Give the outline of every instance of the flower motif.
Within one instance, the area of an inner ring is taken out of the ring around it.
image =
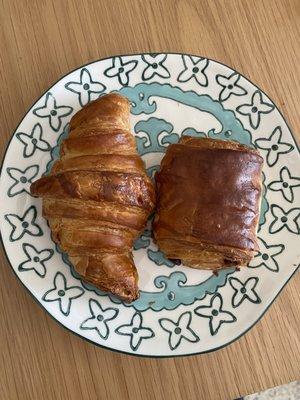
[[[27,209],[22,217],[15,214],[5,214],[5,218],[13,228],[9,237],[10,241],[15,241],[21,239],[26,233],[32,236],[40,236],[43,234],[42,230],[39,225],[35,222],[37,215],[37,211],[35,207],[36,206],[32,206]]]
[[[48,118],[50,126],[53,130],[57,132],[60,128],[62,123],[62,118],[63,118],[71,114],[74,108],[67,106],[57,106],[56,100],[52,94],[49,91],[46,96],[45,102],[44,106],[33,109],[33,113],[39,117],[44,118]]]
[[[148,339],[154,337],[155,335],[152,329],[147,327],[142,326],[143,320],[142,315],[137,311],[133,316],[130,324],[126,325],[122,325],[118,327],[115,331],[116,333],[121,335],[130,336],[130,345],[131,349],[135,351],[140,345],[143,339]]]
[[[269,113],[274,109],[274,105],[263,101],[261,92],[257,90],[252,96],[251,103],[249,104],[244,104],[240,106],[236,109],[240,114],[248,116],[250,124],[253,129],[257,129],[260,123],[261,115],[261,114],[265,114]]]
[[[260,250],[252,260],[248,266],[251,268],[257,268],[261,266],[265,266],[268,270],[275,272],[279,272],[279,267],[275,257],[282,253],[284,251],[285,247],[283,244],[269,245],[263,240],[259,237],[258,239],[260,243],[259,248],[260,246]]]
[[[24,158],[27,158],[31,156],[35,153],[36,149],[38,149],[42,151],[49,151],[51,147],[50,146],[48,142],[43,139],[42,138],[42,129],[41,125],[39,123],[35,124],[32,130],[30,135],[27,134],[22,132],[16,134],[16,137],[25,145],[24,147],[23,154]]]
[[[79,102],[82,107],[89,103],[93,94],[99,94],[103,92],[106,88],[101,82],[93,81],[90,73],[88,69],[83,68],[80,73],[80,82],[68,82],[64,87],[74,93],[78,94]]]
[[[208,66],[209,61],[207,59],[203,58],[197,59],[195,62],[194,60],[191,56],[187,56],[186,55],[182,56],[184,67],[184,68],[180,73],[178,76],[177,80],[180,82],[186,82],[193,78],[194,78],[199,85],[204,86],[208,86],[208,79],[205,73],[205,70]]]
[[[274,130],[269,138],[260,138],[255,141],[255,145],[260,149],[267,151],[267,164],[271,167],[275,165],[280,155],[280,154],[284,154],[288,153],[294,149],[293,145],[281,141],[282,135],[282,131],[280,125],[274,129]]]
[[[297,221],[300,215],[300,208],[293,208],[286,212],[284,209],[277,205],[271,205],[271,212],[274,217],[274,219],[271,224],[269,228],[269,233],[273,234],[278,232],[282,230],[283,228],[287,228],[288,231],[292,233],[299,234],[300,230],[299,225]]]
[[[220,101],[224,101],[228,99],[231,95],[242,96],[246,94],[247,94],[247,92],[244,88],[237,84],[240,78],[240,76],[238,73],[234,72],[228,77],[222,75],[218,75],[216,76],[216,80],[223,88],[220,93],[219,98]]]
[[[112,67],[110,67],[104,71],[104,75],[108,77],[113,77],[117,76],[118,78],[119,83],[123,85],[123,86],[127,86],[129,82],[129,75],[131,71],[135,69],[135,68],[138,63],[136,60],[132,60],[127,62],[124,62],[121,57],[114,57],[112,61]]]
[[[167,318],[159,319],[159,324],[161,325],[162,329],[169,333],[169,339],[168,341],[170,349],[173,350],[177,348],[180,344],[183,338],[184,339],[190,342],[198,342],[200,339],[190,327],[192,317],[191,312],[185,312],[178,318],[177,323]]]
[[[12,197],[23,192],[30,194],[30,185],[38,173],[39,169],[38,165],[32,165],[27,168],[23,171],[16,168],[7,168],[7,172],[8,174],[14,181],[13,185],[8,189],[8,197]]]
[[[234,277],[229,278],[229,280],[231,286],[235,291],[235,292],[232,298],[232,307],[236,308],[237,307],[246,299],[253,303],[261,303],[261,300],[254,289],[257,285],[259,278],[257,277],[251,277],[247,279],[244,283],[242,282],[238,279]]]
[[[39,251],[32,245],[27,243],[23,243],[22,248],[27,257],[27,259],[19,265],[18,270],[21,271],[25,271],[34,270],[40,277],[44,277],[46,275],[46,271],[45,262],[51,258],[54,253],[53,249],[44,249]]]
[[[287,167],[283,167],[280,172],[280,180],[271,182],[268,186],[269,189],[273,191],[281,191],[282,194],[285,199],[286,200],[291,203],[294,201],[294,195],[293,188],[295,187],[299,187],[300,185],[300,178],[294,177],[292,177]]]
[[[103,309],[99,303],[93,299],[89,299],[89,306],[91,317],[88,318],[81,323],[80,328],[84,330],[96,330],[102,339],[106,340],[109,335],[109,330],[107,322],[115,318],[118,314],[119,310],[115,308],[109,308]]]
[[[222,297],[219,293],[215,293],[215,295],[210,299],[210,305],[206,306],[199,306],[193,311],[198,315],[202,317],[209,318],[209,326],[211,335],[215,335],[223,323],[231,323],[236,321],[236,317],[231,313],[222,309],[223,303]]]
[[[61,272],[57,272],[54,278],[54,287],[46,292],[42,298],[45,302],[49,302],[58,301],[60,310],[65,316],[69,316],[71,305],[71,301],[81,296],[84,292],[83,288],[76,286],[72,286],[68,287],[65,276]]]
[[[142,79],[145,80],[150,80],[156,75],[162,78],[169,78],[170,74],[168,70],[164,65],[164,61],[166,60],[167,56],[168,55],[160,54],[154,54],[152,55],[149,54],[141,56],[143,60],[147,65],[142,74]]]

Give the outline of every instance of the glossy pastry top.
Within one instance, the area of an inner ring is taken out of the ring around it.
[[[178,144],[170,145],[162,162],[161,169],[156,175],[156,180],[158,192],[158,213],[154,225],[156,238],[160,240],[164,238],[183,238],[191,243],[199,241],[209,244],[235,247],[241,249],[258,250],[256,237],[261,191],[261,173],[263,161],[262,157],[254,150],[234,142],[223,141],[212,139],[200,139],[188,137],[183,137]]]

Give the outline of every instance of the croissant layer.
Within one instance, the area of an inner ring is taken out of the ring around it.
[[[43,198],[43,214],[48,220],[53,239],[68,255],[74,267],[84,280],[103,290],[118,296],[125,301],[130,302],[138,298],[138,276],[132,255],[133,242],[144,228],[148,217],[155,207],[155,192],[151,181],[147,176],[142,159],[137,152],[134,138],[130,132],[129,115],[130,110],[129,101],[115,92],[104,96],[82,108],[71,120],[69,136],[61,143],[60,158],[54,164],[49,175],[41,178],[31,185],[31,192],[34,196]]]

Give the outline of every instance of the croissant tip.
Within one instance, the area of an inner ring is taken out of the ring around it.
[[[110,92],[99,97],[95,102],[97,101],[97,102],[101,104],[103,101],[108,102],[115,102],[113,101],[122,102],[126,102],[129,106],[129,99],[125,96],[118,92]]]
[[[122,299],[125,303],[131,303],[137,300],[140,296],[140,294],[138,288],[135,288],[134,291],[130,292],[129,290],[128,294],[124,294],[124,296],[120,294],[118,294],[118,297]]]
[[[135,278],[130,282],[122,280],[116,281],[113,283],[108,284],[105,280],[97,279],[88,275],[81,274],[82,279],[87,282],[93,285],[102,291],[108,292],[117,297],[126,303],[131,303],[139,298],[140,294],[138,286],[135,280]],[[78,264],[76,267],[78,272]]]
[[[119,284],[114,287],[110,287],[109,290],[112,294],[116,296],[120,299],[126,303],[131,303],[139,298],[140,294],[139,289],[137,283],[134,281],[130,283],[126,282],[121,283],[123,282],[119,282],[117,283]]]
[[[37,184],[36,186],[37,181],[36,181],[32,183],[31,182],[30,189],[30,194],[33,196],[37,196],[36,188]]]

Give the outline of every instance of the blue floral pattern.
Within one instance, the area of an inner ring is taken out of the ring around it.
[[[290,232],[296,234],[300,234],[299,220],[300,214],[300,208],[294,208],[286,211],[281,207],[277,205],[271,205],[271,212],[274,218],[269,228],[269,233],[273,234],[278,232],[285,228]]]
[[[116,57],[112,59],[112,66],[105,70],[104,73],[107,77],[118,77],[118,80],[121,85],[126,86],[129,84],[130,73],[136,68],[138,62],[135,60],[129,61],[127,62],[123,61],[121,57]]]
[[[276,258],[284,251],[285,247],[283,244],[276,244],[268,245],[262,238],[258,238],[260,251],[256,255],[249,265],[250,268],[257,268],[263,266],[269,270],[273,272],[279,272],[279,265]]]
[[[47,118],[50,126],[53,130],[57,132],[61,127],[63,119],[71,114],[73,110],[73,107],[61,105],[59,107],[55,98],[50,91],[46,96],[44,105],[40,107],[33,109],[33,113],[37,116],[41,118]]]
[[[109,335],[109,329],[108,325],[109,321],[115,319],[118,314],[119,310],[115,308],[109,308],[103,309],[99,302],[93,299],[89,300],[90,317],[85,320],[81,323],[80,328],[84,330],[96,330],[99,335],[102,339],[106,340]]]
[[[242,96],[248,93],[247,92],[242,86],[241,87],[238,83],[240,76],[239,74],[234,72],[229,76],[227,77],[223,75],[217,75],[216,78],[217,83],[221,86],[222,86],[222,89],[219,96],[219,100],[221,101],[225,101],[231,97],[229,96]]]
[[[246,300],[257,304],[262,302],[258,295],[255,289],[259,280],[259,277],[252,277],[248,278],[245,282],[243,282],[237,278],[233,277],[229,277],[229,282],[231,286],[234,290],[234,294],[232,298],[232,307],[235,308],[239,306]]]
[[[22,216],[14,214],[6,214],[5,217],[12,229],[9,237],[10,241],[15,241],[19,240],[26,234],[33,236],[41,236],[43,233],[41,228],[36,222],[37,215],[37,211],[35,207],[31,205],[25,212]]]
[[[294,199],[294,188],[300,187],[300,178],[296,177],[292,177],[287,167],[283,167],[280,171],[280,179],[276,181],[271,182],[268,186],[269,189],[273,191],[280,191],[282,194],[285,200],[286,200],[290,203],[293,203]]]
[[[213,295],[208,306],[204,305],[196,307],[194,311],[196,315],[209,319],[209,328],[212,335],[216,335],[223,323],[232,323],[236,321],[236,318],[231,312],[223,310],[223,301],[222,297],[219,293],[215,293],[217,294]]]
[[[52,249],[48,249],[38,250],[32,245],[28,243],[23,243],[22,247],[24,252],[27,257],[27,259],[20,264],[18,270],[22,272],[29,271],[33,270],[37,275],[43,278],[46,274],[46,269],[45,262],[49,260],[53,256],[54,252]]]
[[[274,105],[263,101],[262,93],[261,92],[257,90],[252,96],[251,103],[249,104],[244,104],[240,106],[237,108],[237,112],[241,114],[249,117],[249,120],[250,124],[253,129],[257,129],[259,127],[261,119],[261,115],[263,114],[267,114],[274,110]]]
[[[70,314],[71,307],[72,301],[78,298],[83,295],[84,291],[82,287],[76,286],[68,286],[65,276],[61,272],[57,272],[54,278],[54,287],[49,290],[43,295],[42,300],[46,302],[57,302],[59,306],[60,312],[66,316]]]
[[[37,149],[41,151],[50,151],[50,146],[48,142],[42,138],[42,126],[38,123],[36,124],[35,124],[32,130],[30,135],[26,134],[27,133],[21,132],[17,133],[16,136],[23,144],[24,146],[23,153],[23,157],[26,158],[30,157],[34,154]]]
[[[89,103],[94,95],[96,96],[94,98],[98,97],[101,93],[105,91],[106,87],[101,82],[93,80],[91,74],[87,68],[83,68],[80,73],[80,78],[79,82],[73,81],[66,84],[65,88],[78,95],[79,102],[82,107]]]
[[[209,63],[208,59],[202,58],[197,58],[195,61],[192,56],[186,56],[182,56],[184,68],[180,73],[177,78],[179,82],[186,82],[192,79],[194,79],[199,85],[204,87],[208,86],[208,79],[205,71]]]
[[[7,172],[10,177],[14,182],[10,187],[8,190],[8,196],[11,197],[20,194],[24,192],[28,194],[30,194],[30,186],[34,179],[37,175],[39,171],[39,166],[37,165],[33,165],[28,167],[24,170],[21,170],[17,168],[7,168]]]
[[[255,146],[267,153],[266,157],[267,163],[270,167],[274,166],[277,162],[281,154],[286,154],[292,151],[294,147],[290,144],[282,141],[282,131],[280,126],[277,126],[274,130],[269,138],[262,138],[255,140]]]
[[[166,58],[167,60],[167,55],[163,54],[148,54],[142,56],[142,59],[147,65],[142,74],[142,79],[146,81],[151,79],[156,76],[160,77],[161,78],[165,78],[165,79],[170,77],[170,73],[166,67],[165,64]]]
[[[200,340],[196,333],[192,330],[190,326],[192,318],[191,312],[186,312],[181,314],[178,320],[175,322],[167,318],[159,319],[159,324],[161,325],[162,329],[169,333],[169,339],[168,341],[170,349],[173,350],[177,348],[180,344],[183,339],[192,342],[197,342]]]
[[[143,319],[140,313],[136,312],[133,316],[130,324],[121,325],[116,329],[116,333],[120,335],[130,336],[130,346],[132,350],[136,351],[144,339],[149,339],[155,336],[154,332],[151,328],[143,326]]]

